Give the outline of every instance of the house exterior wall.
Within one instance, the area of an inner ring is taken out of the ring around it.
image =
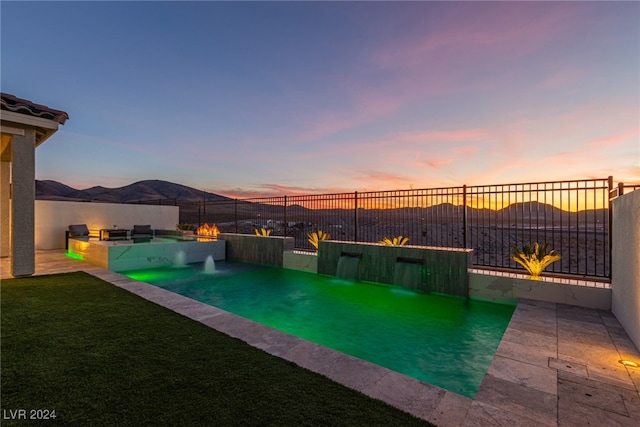
[[[121,229],[132,229],[135,224],[143,225],[148,224],[154,229],[174,230],[179,221],[179,207],[175,206],[141,205],[128,204],[94,203],[58,201],[35,200],[35,249],[65,249],[65,234],[70,224],[86,224],[90,231],[111,228],[116,225]]]
[[[613,222],[612,235],[612,310],[634,343],[640,349],[640,189],[617,198],[613,201],[612,218]]]
[[[0,164],[0,256],[5,257],[10,256],[11,245],[10,244],[10,218],[11,214],[10,203],[10,175],[11,165],[9,161],[2,161]]]

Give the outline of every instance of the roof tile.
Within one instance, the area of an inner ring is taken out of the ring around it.
[[[50,108],[46,106],[34,103],[28,100],[22,99],[10,94],[4,93],[0,93],[1,97],[0,104],[0,109],[10,111],[35,117],[43,118],[55,121],[60,124],[64,124],[69,117],[67,113],[63,111]]]

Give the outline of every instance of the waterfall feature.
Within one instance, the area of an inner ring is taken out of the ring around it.
[[[186,255],[184,251],[180,250],[175,253],[174,258],[173,266],[176,267],[185,267],[186,265]]]
[[[358,270],[361,254],[347,254],[343,253],[338,260],[338,263],[336,272],[336,276],[343,279],[354,280],[358,280]]]
[[[204,266],[204,273],[207,274],[214,274],[216,271],[215,262],[212,256],[210,254],[206,259]]]
[[[398,258],[395,265],[393,284],[399,286],[409,289],[415,289],[413,290],[421,289],[423,282],[423,264],[422,260],[418,260]]]

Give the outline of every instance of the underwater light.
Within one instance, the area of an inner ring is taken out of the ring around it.
[[[636,362],[628,360],[619,360],[618,363],[622,364],[622,365],[636,368],[640,367],[640,364]]]

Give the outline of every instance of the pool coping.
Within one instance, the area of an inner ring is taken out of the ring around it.
[[[621,365],[617,361],[621,359],[640,360],[640,353],[611,312],[539,301],[523,300],[519,302],[474,400],[423,382],[388,369],[271,328],[222,310],[143,282],[138,282],[123,275],[68,258],[60,251],[38,251],[43,262],[37,261],[36,274],[48,274],[66,271],[84,271],[141,297],[245,342],[266,352],[289,361],[437,425],[445,427],[472,426],[582,426],[586,418],[598,425],[640,425],[640,369]],[[8,277],[6,259],[2,259],[2,278]]]

